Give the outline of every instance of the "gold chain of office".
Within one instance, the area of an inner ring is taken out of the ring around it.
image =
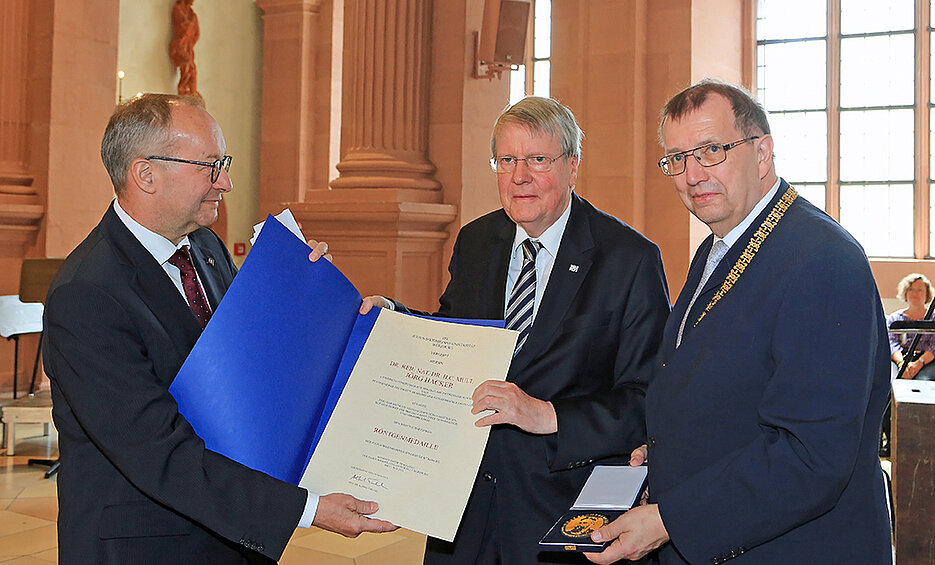
[[[778,202],[774,206],[770,212],[750,239],[744,251],[734,264],[718,291],[709,302],[693,326],[696,326],[723,296],[728,292],[741,276],[765,240],[781,219],[786,211],[798,195],[796,191],[790,186]]]

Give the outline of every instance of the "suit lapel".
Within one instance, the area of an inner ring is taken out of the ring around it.
[[[164,270],[120,220],[111,207],[105,215],[102,223],[115,249],[122,255],[121,259],[132,272],[129,282],[130,286],[161,324],[174,343],[182,359],[186,357],[201,333],[201,328],[185,301]]]
[[[713,294],[723,283],[736,261],[744,251],[750,239],[788,188],[788,184],[783,180],[774,196],[727,252],[705,283],[692,308],[683,333],[683,345],[700,314],[705,309]],[[687,281],[680,295],[670,320],[675,319],[674,332],[670,332],[668,323],[664,341],[674,347],[674,341],[685,310],[698,284],[713,242],[713,235],[709,235],[700,246],[692,262]]]
[[[222,277],[218,269],[218,261],[211,249],[199,245],[194,239],[190,237],[191,251],[194,266],[199,275],[202,285],[207,295],[212,311],[216,310],[225,290],[222,286]]]
[[[779,199],[781,199],[788,187],[786,181],[782,181],[776,193],[739,238],[731,247],[706,282],[701,294],[696,302],[696,307],[703,297],[710,293],[721,285],[737,260],[744,251],[750,240],[771,211]],[[703,265],[707,258],[707,251],[704,256]],[[707,299],[704,304],[707,305]]]
[[[594,245],[589,220],[583,203],[577,195],[572,193],[571,211],[550,276],[527,341],[514,360],[513,365],[523,367],[531,360],[537,358],[558,330],[572,301],[586,277],[592,264],[590,253]]]
[[[487,271],[493,278],[489,285],[483,287],[495,289],[488,305],[489,309],[485,314],[491,319],[503,319],[505,314],[506,294],[506,287],[513,242],[516,234],[516,225],[503,213],[504,224],[494,233],[492,264],[496,267]]]

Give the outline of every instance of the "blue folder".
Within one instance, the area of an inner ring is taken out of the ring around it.
[[[358,313],[362,300],[360,294],[338,269],[327,260],[308,261],[309,247],[270,215],[245,262],[169,389],[178,404],[179,410],[211,450],[284,481],[297,485],[379,314],[378,307],[363,317]],[[503,321],[446,320],[503,327]]]

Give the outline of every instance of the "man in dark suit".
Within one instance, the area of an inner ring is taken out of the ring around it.
[[[595,463],[626,463],[630,451],[644,441],[644,392],[669,306],[665,279],[658,247],[618,219],[605,214],[574,193],[582,134],[571,112],[552,99],[529,97],[507,109],[496,123],[490,144],[503,208],[464,225],[458,236],[449,267],[451,280],[440,300],[439,316],[503,320],[520,332],[519,345],[505,382],[488,380],[474,391],[473,414],[489,411],[476,425],[492,427],[485,453],[460,528],[453,543],[429,538],[425,563],[520,565],[584,560],[577,556],[539,551],[538,541],[572,503]],[[404,310],[404,305],[377,297],[367,297],[362,312],[375,305]]]
[[[101,154],[118,196],[99,224],[66,260],[50,288],[44,320],[44,364],[51,381],[54,420],[60,435],[61,465],[59,477],[59,563],[263,563],[278,559],[296,526],[316,525],[351,536],[360,532],[393,530],[393,525],[361,516],[375,511],[377,506],[339,493],[321,497],[252,470],[207,449],[180,412],[168,388],[237,271],[222,241],[207,227],[215,221],[221,197],[232,188],[225,142],[219,126],[197,98],[148,94],[118,107],[105,130]],[[316,259],[325,251],[320,244],[309,258]]]
[[[889,390],[888,346],[880,298],[863,249],[837,222],[802,198],[775,173],[769,123],[761,106],[742,88],[706,80],[675,96],[664,108],[661,133],[666,155],[660,162],[687,208],[714,232],[700,245],[666,328],[647,402],[648,455],[645,447],[634,453],[634,464],[647,457],[650,471],[650,504],[630,511],[591,537],[616,541],[603,553],[590,556],[598,563],[638,557],[659,546],[658,561],[663,564],[739,562],[761,564],[820,563],[877,565],[892,561],[883,475],[877,454],[880,425]]]

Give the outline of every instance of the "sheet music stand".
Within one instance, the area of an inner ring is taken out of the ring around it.
[[[18,295],[0,296],[0,336],[14,341],[13,399],[17,399],[18,391],[19,359],[19,336],[42,332],[43,304],[23,303]]]
[[[24,302],[38,302],[40,306],[43,306],[50,284],[64,261],[64,258],[39,258],[35,259],[24,259],[21,270],[20,285],[20,299]],[[59,470],[59,460],[37,459],[29,459],[28,464],[35,464],[46,465],[51,468],[45,473],[45,478],[49,478]],[[40,341],[37,350],[29,392],[31,397],[35,394],[36,377],[41,353],[42,329],[40,324]]]

